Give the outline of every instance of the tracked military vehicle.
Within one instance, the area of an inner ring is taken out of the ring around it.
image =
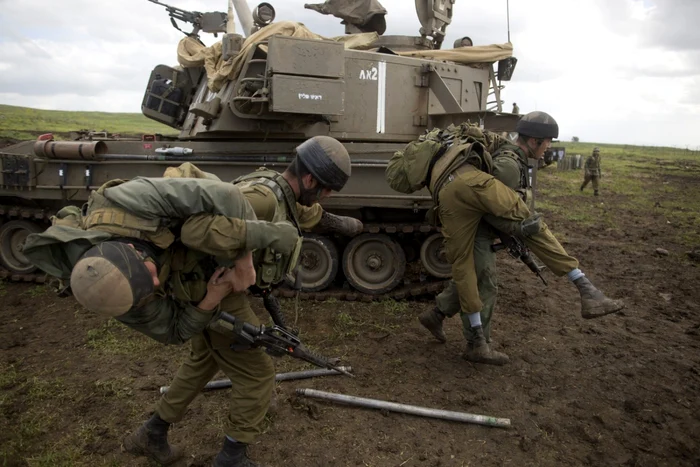
[[[374,0],[332,1],[306,7],[343,19],[346,35],[334,40],[318,37],[298,22],[274,22],[274,8],[268,3],[259,4],[252,15],[243,0],[232,0],[228,12],[194,13],[165,5],[176,28],[180,29],[183,21],[194,26],[178,46],[180,66],[157,65],[151,72],[142,101],[143,114],[180,132],[176,138],[150,134],[134,140],[83,136],[81,141],[54,141],[50,136],[4,148],[0,154],[2,173],[0,188],[0,258],[5,273],[18,280],[34,280],[34,269],[21,254],[21,245],[28,234],[46,229],[51,215],[66,204],[82,205],[91,191],[110,179],[162,175],[166,168],[188,161],[229,181],[263,166],[282,170],[293,157],[294,147],[313,135],[329,135],[345,143],[352,158],[352,176],[343,190],[323,203],[329,211],[362,219],[366,231],[353,239],[307,235],[301,257],[301,286],[306,293],[332,293],[350,297],[404,296],[438,289],[437,284],[451,274],[444,256],[439,228],[425,220],[432,203],[427,191],[405,196],[391,190],[383,178],[388,158],[429,129],[469,120],[493,131],[512,131],[518,116],[502,112],[501,90],[512,74],[516,63],[510,44],[471,47],[471,41],[458,40],[453,49],[440,49],[454,10],[454,0],[415,0],[416,11],[422,27],[416,37],[383,35],[385,10]],[[199,39],[199,33],[224,34],[220,43],[207,48]],[[232,20],[234,7],[245,30],[237,35]]]

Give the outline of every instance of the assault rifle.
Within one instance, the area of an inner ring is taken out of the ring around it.
[[[188,11],[162,3],[156,0],[147,0],[151,2],[165,7],[170,17],[173,27],[190,37],[199,38],[198,31],[203,31],[207,33],[212,33],[216,38],[218,33],[226,33],[226,25],[228,18],[228,14],[221,12],[209,12],[203,13],[195,11]],[[194,27],[190,34],[182,30],[178,25],[175,20],[181,21],[185,23],[191,23]]]
[[[505,249],[513,257],[520,260],[533,272],[541,279],[544,285],[549,285],[540,272],[546,267],[537,265],[530,251],[520,238],[508,235],[501,232],[498,232],[501,242],[491,246],[491,249],[495,252]]]
[[[305,347],[296,335],[279,325],[267,326],[262,325],[257,326],[238,320],[233,316],[224,312],[218,318],[231,325],[237,342],[231,346],[235,351],[250,348],[264,347],[271,353],[278,355],[285,354],[305,361],[321,368],[333,369],[348,376],[355,376],[337,365],[337,361],[332,360],[312,352]]]

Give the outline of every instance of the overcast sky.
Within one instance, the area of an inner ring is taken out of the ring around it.
[[[547,111],[559,121],[562,141],[577,135],[582,141],[654,145],[668,145],[700,149],[700,26],[700,0],[510,0],[510,32],[518,67],[503,94],[508,111],[515,100],[523,113],[535,110]],[[0,103],[46,109],[138,112],[150,70],[158,63],[176,65],[176,46],[182,34],[171,27],[165,8],[143,0],[0,0]],[[468,34],[477,45],[507,42],[506,0],[456,0],[453,20],[445,45],[457,38]],[[341,35],[344,30],[337,19],[303,9],[304,0],[271,0],[277,11],[277,19],[298,20],[323,36]],[[419,27],[412,0],[380,0],[388,12],[386,34],[416,35]],[[170,0],[172,4],[184,9],[203,11],[226,11],[227,0]],[[216,39],[204,39],[209,45]],[[259,2],[248,2],[252,8]]]

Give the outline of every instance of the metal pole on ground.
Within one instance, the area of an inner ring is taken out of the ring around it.
[[[283,381],[312,378],[320,376],[341,375],[342,373],[333,369],[314,369],[310,370],[275,374],[275,381]],[[204,390],[213,390],[231,387],[231,381],[228,379],[221,379],[223,380],[210,381],[204,388]],[[170,386],[162,386],[159,393],[164,394],[168,392]],[[352,372],[352,366],[341,366],[340,369],[347,372]]]
[[[421,416],[461,422],[470,423],[503,428],[508,428],[512,425],[510,419],[443,410],[396,403],[374,399],[370,399],[310,389],[301,388],[296,390],[297,394],[309,397],[344,403],[351,405],[380,409]]]

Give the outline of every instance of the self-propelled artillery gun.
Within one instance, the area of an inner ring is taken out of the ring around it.
[[[171,127],[178,136],[146,135],[139,139],[86,137],[78,141],[55,141],[50,136],[0,149],[0,261],[7,277],[31,280],[34,269],[23,256],[20,247],[28,234],[46,229],[51,215],[66,204],[82,205],[91,191],[110,179],[162,175],[166,168],[188,161],[229,181],[263,166],[281,170],[290,162],[295,147],[310,136],[329,135],[345,143],[352,158],[352,176],[344,189],[324,202],[325,210],[362,219],[366,230],[353,239],[314,235],[306,237],[300,261],[303,291],[372,296],[416,294],[450,276],[450,266],[445,260],[439,227],[428,223],[426,214],[433,204],[426,190],[408,196],[392,191],[383,178],[388,158],[427,130],[469,120],[491,130],[507,132],[515,126],[518,116],[502,112],[501,90],[516,68],[511,43],[472,47],[469,37],[456,40],[453,48],[441,48],[455,8],[455,0],[414,0],[421,27],[417,36],[386,35],[385,9],[375,0],[326,1],[306,8],[342,19],[346,34],[337,38],[323,38],[293,20],[274,22],[274,6],[263,2],[251,13],[244,0],[231,0],[228,12],[190,12],[149,0],[167,8],[174,26],[186,33],[178,47],[178,66],[158,65],[150,72],[141,107],[144,115]],[[207,48],[200,40],[199,33],[223,34],[220,41]],[[236,34],[233,20],[234,9],[244,28]],[[182,28],[189,23],[193,26],[190,32]]]

